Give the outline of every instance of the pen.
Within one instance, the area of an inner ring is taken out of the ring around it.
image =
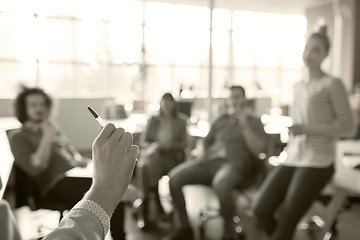
[[[104,121],[99,115],[99,114],[96,113],[91,107],[87,107],[90,112],[99,123],[102,127],[105,127],[106,123]]]

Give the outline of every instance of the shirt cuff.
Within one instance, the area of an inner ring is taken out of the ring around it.
[[[72,210],[77,209],[83,209],[88,211],[96,217],[101,223],[103,227],[104,235],[104,239],[110,228],[110,218],[104,209],[97,203],[91,200],[80,200],[72,209]]]

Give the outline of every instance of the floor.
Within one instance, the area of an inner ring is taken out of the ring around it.
[[[32,212],[25,207],[16,211],[16,216],[18,217],[21,230],[25,239],[30,239],[38,235],[37,231],[39,230],[47,232],[48,231],[56,226],[59,216],[57,212],[42,210],[36,212]],[[145,232],[137,228],[135,219],[133,215],[133,212],[130,207],[126,207],[126,220],[127,240],[158,240],[175,229],[173,221],[163,221],[156,224],[153,224],[151,230]],[[207,228],[205,230],[206,240],[213,240],[220,239],[219,237],[222,230],[221,227],[221,219],[215,219],[208,222]],[[297,230],[296,235],[294,240],[320,240],[319,235],[320,231],[314,231],[310,235],[308,231],[301,230]],[[315,206],[309,214],[321,213],[321,205]],[[111,240],[111,237],[107,236],[106,240]],[[155,218],[154,213],[153,214],[153,218]],[[194,219],[192,221],[194,224]]]

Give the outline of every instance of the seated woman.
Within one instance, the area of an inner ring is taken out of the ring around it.
[[[86,167],[87,161],[73,147],[68,139],[58,127],[49,119],[52,107],[52,100],[42,89],[36,88],[24,88],[20,93],[15,100],[15,113],[18,120],[22,123],[22,127],[11,134],[10,139],[11,149],[15,159],[15,164],[19,167],[30,177],[34,180],[35,186],[38,191],[45,200],[55,200],[64,204],[69,210],[82,198],[84,194],[90,187],[92,182],[91,178],[65,178],[65,172],[75,167]],[[123,205],[119,204],[111,220],[111,231],[113,239],[125,239],[123,223]]]
[[[145,147],[145,151],[143,152],[137,165],[137,172],[138,184],[141,191],[141,195],[143,202],[140,212],[138,222],[138,227],[144,229],[148,222],[148,203],[150,191],[155,193],[159,209],[162,210],[161,206],[159,203],[157,187],[159,179],[170,171],[174,167],[183,161],[185,156],[184,151],[187,145],[187,137],[186,120],[179,115],[176,103],[173,97],[170,93],[165,93],[162,97],[160,104],[160,110],[159,115],[151,117],[151,118],[148,122],[146,129],[142,137],[143,139],[143,147]]]

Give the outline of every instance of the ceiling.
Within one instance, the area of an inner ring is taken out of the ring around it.
[[[224,8],[237,9],[258,11],[273,12],[283,13],[302,14],[306,8],[309,8],[335,1],[329,0],[214,0],[214,7]],[[177,3],[182,4],[186,4],[202,6],[209,6],[209,2],[212,0],[154,0],[156,1]]]

